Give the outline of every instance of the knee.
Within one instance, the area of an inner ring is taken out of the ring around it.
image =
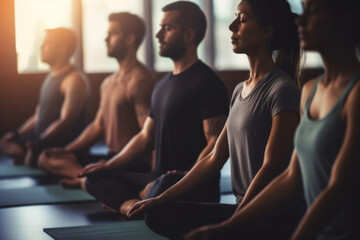
[[[163,175],[154,181],[153,185],[151,186],[147,195],[147,198],[150,198],[158,196],[160,194],[172,186],[180,180],[183,176],[179,174],[175,173],[168,173]]]
[[[156,185],[161,186],[161,188],[165,188],[166,189],[170,187],[182,179],[183,176],[179,174],[175,173],[168,173],[164,174],[160,177],[153,183]]]
[[[97,188],[96,184],[97,183],[90,178],[92,177],[85,177],[85,181],[84,179],[83,184],[84,190],[85,190],[89,193],[93,195],[95,192]]]

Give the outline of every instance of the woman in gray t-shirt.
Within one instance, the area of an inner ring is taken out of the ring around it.
[[[151,209],[147,214],[146,222],[151,229],[160,234],[170,238],[178,238],[195,228],[206,225],[223,222],[235,214],[257,195],[267,184],[284,170],[288,165],[293,145],[292,141],[296,127],[299,121],[299,104],[300,94],[296,82],[292,79],[297,79],[299,55],[299,47],[295,19],[286,0],[243,0],[238,6],[235,19],[229,27],[232,34],[231,38],[234,52],[247,54],[250,65],[250,77],[235,88],[232,99],[230,112],[227,123],[218,139],[213,151],[206,157],[195,165],[192,169],[180,182],[157,197],[137,204],[129,211],[129,216]],[[246,238],[256,239],[265,235],[270,239],[288,239],[303,213],[304,205],[300,195],[260,223],[243,226],[239,224],[236,228],[236,236]],[[162,204],[177,198],[202,184],[221,170],[230,155],[231,162],[233,191],[237,199],[237,205],[176,202]],[[227,227],[218,227],[206,226],[190,233],[189,238],[209,235],[225,238],[234,237],[234,231],[228,231]],[[279,49],[274,63],[272,52]]]

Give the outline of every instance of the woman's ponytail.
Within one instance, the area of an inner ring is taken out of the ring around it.
[[[300,56],[301,58],[298,33],[297,29],[296,20],[297,15],[293,13],[287,0],[245,0],[249,3],[260,26],[270,25],[273,29],[273,35],[269,47],[274,53],[275,62],[277,66],[287,73],[298,83],[300,68]]]

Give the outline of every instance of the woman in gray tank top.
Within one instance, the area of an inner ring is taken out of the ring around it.
[[[275,213],[260,222],[249,225],[237,224],[233,222],[231,217],[237,215],[269,182],[283,171],[289,163],[294,133],[299,120],[299,108],[300,92],[296,83],[299,58],[299,44],[295,19],[286,0],[242,0],[237,8],[235,20],[230,24],[229,28],[232,33],[231,38],[234,52],[247,54],[250,65],[250,74],[249,79],[241,83],[235,88],[231,102],[231,108],[227,123],[218,139],[213,151],[196,165],[192,169],[180,182],[157,197],[137,204],[129,213],[129,216],[151,209],[147,214],[146,223],[153,231],[170,238],[179,238],[193,229],[204,226],[201,230],[196,230],[187,236],[191,239],[201,239],[209,234],[212,238],[219,239],[239,238],[246,239],[261,239],[265,237],[273,239],[287,239],[296,226],[303,213],[304,207],[302,196],[298,195]],[[229,156],[231,160],[232,186],[234,194],[237,199],[237,205],[178,202],[167,203],[176,199],[199,186],[220,171]],[[230,223],[214,227],[208,224],[222,223]],[[272,53],[277,50],[277,56],[274,62]],[[234,230],[229,228],[232,224],[236,224]]]

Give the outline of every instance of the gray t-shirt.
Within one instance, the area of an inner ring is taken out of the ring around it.
[[[243,83],[239,83],[236,87],[233,94],[230,107],[230,111],[227,123],[227,131],[231,164],[232,185],[233,191],[239,204],[242,200],[251,182],[262,165],[265,150],[272,126],[272,118],[282,111],[292,111],[299,113],[300,92],[294,80],[286,73],[277,67],[274,67],[263,77],[245,99],[240,96],[243,88]],[[291,154],[289,152],[289,160]]]

